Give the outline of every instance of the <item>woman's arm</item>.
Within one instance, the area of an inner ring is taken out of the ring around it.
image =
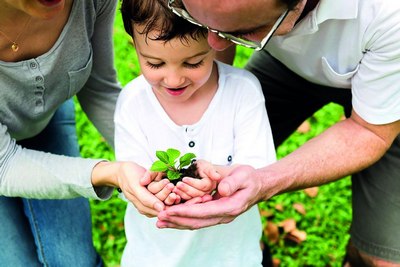
[[[97,15],[91,39],[91,43],[93,54],[93,65],[90,77],[84,87],[77,95],[82,108],[89,118],[111,146],[113,146],[114,134],[114,129],[113,118],[116,102],[121,89],[120,85],[117,81],[116,71],[114,66],[113,30],[116,7],[118,1],[112,0],[108,1],[97,1],[99,6],[97,11]]]
[[[91,176],[94,166],[102,160],[85,159],[58,155],[27,149],[23,148],[16,144],[15,140],[9,134],[6,126],[0,124],[0,195],[13,197],[14,196],[43,199],[56,199],[71,198],[81,196],[90,198],[103,199],[110,197],[113,189],[109,187],[103,188],[101,194],[97,195],[91,183]]]

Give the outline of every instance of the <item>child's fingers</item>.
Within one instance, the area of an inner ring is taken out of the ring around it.
[[[206,192],[199,190],[198,189],[187,184],[182,182],[178,182],[177,184],[174,192],[177,190],[178,190],[183,193],[181,194],[179,194],[182,198],[186,200],[195,197],[200,197],[206,194]],[[184,195],[185,197],[182,196]]]
[[[176,199],[174,204],[179,204],[181,201],[182,200],[180,196],[176,194]]]
[[[167,199],[171,193],[174,188],[174,185],[173,184],[169,184],[165,186],[159,193],[155,194],[156,197],[162,201],[166,201],[164,200]]]
[[[212,164],[206,161],[202,160],[198,160],[196,163],[199,174],[199,176],[204,178],[206,177],[211,179],[215,181],[218,181],[222,178],[221,175],[217,172]]]
[[[177,187],[181,182],[178,182],[178,183],[173,190],[174,193],[180,196],[181,199],[188,200],[192,198],[193,197],[189,195],[182,191]]]
[[[205,192],[209,192],[216,188],[216,182],[212,180],[207,178],[199,179],[188,177],[184,177],[182,180],[183,183],[188,185],[198,190]]]
[[[156,194],[160,192],[161,190],[165,188],[165,186],[169,184],[170,183],[168,179],[164,179],[160,181],[155,181],[150,183],[147,187],[147,188],[151,193]]]
[[[175,193],[172,193],[168,194],[164,201],[164,204],[169,205],[169,206],[175,204],[176,201],[178,197]]]

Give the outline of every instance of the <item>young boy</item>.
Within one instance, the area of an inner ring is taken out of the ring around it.
[[[125,28],[132,37],[139,60],[142,75],[127,84],[119,98],[115,115],[115,140],[116,156],[118,160],[132,160],[148,169],[156,159],[156,151],[175,147],[183,153],[191,152],[215,165],[229,166],[237,163],[248,164],[256,168],[275,161],[275,152],[261,88],[257,79],[247,71],[235,68],[214,60],[215,53],[207,44],[207,31],[184,21],[170,11],[165,0],[124,0],[121,7]],[[256,206],[246,212],[230,223],[193,231],[155,228],[156,218],[149,218],[139,213],[132,204],[128,204],[125,219],[125,225],[127,244],[122,257],[121,266],[155,267],[160,266],[183,267],[214,266],[244,267],[261,266],[262,257],[259,243],[262,231],[260,216]],[[149,190],[166,203],[172,204],[191,197],[193,191],[211,191],[209,180],[195,182],[180,182],[174,187],[163,180],[159,182],[160,194],[155,190]]]

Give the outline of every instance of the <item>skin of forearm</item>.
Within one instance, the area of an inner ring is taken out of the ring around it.
[[[269,166],[256,170],[254,174],[262,183],[261,190],[264,194],[263,199],[268,199],[274,195],[286,192],[324,184],[331,182],[361,170],[369,166],[381,158],[390,146],[391,142],[398,133],[390,136],[381,136],[351,119],[348,119],[331,127],[323,133],[307,142],[301,147],[292,153],[273,164]]]

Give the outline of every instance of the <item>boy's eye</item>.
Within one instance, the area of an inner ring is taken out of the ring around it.
[[[194,69],[200,67],[205,62],[202,60],[196,63],[184,63],[184,66],[188,68]],[[156,64],[148,62],[146,62],[146,65],[153,69],[158,69],[162,67],[165,63],[163,62]]]
[[[147,66],[151,67],[149,68],[157,69],[161,68],[164,64],[163,62],[161,63],[155,64],[148,62],[146,62]]]
[[[193,69],[198,68],[204,64],[204,61],[202,60],[196,63],[184,63],[184,65],[188,68],[189,68]]]

